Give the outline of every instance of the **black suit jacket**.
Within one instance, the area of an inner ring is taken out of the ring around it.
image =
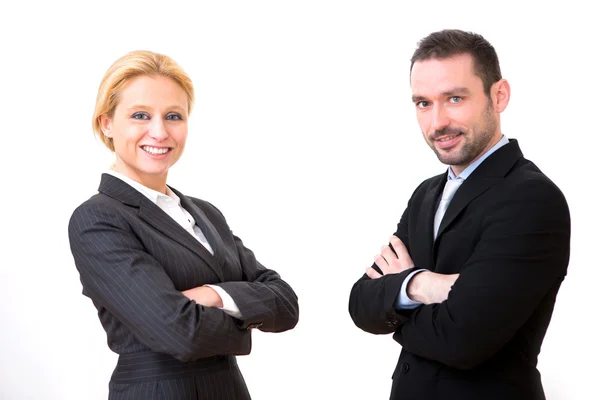
[[[269,332],[281,332],[293,328],[298,320],[298,303],[294,291],[275,271],[266,269],[230,230],[222,214],[208,202],[186,196],[171,188],[181,200],[181,204],[195,219],[214,251],[214,256],[189,233],[145,196],[118,178],[103,174],[98,192],[75,210],[69,224],[69,237],[71,249],[81,280],[84,294],[92,299],[107,335],[109,347],[121,356],[110,386],[110,399],[134,399],[175,398],[179,399],[214,398],[241,399],[249,398],[243,379],[232,356],[249,354],[251,349],[251,328]],[[236,319],[215,308],[204,307],[188,299],[180,292],[206,284],[219,285],[230,295],[240,309],[242,319]]]
[[[567,204],[561,192],[534,164],[523,157],[516,140],[512,140],[487,158],[458,189],[441,223],[437,239],[433,241],[433,221],[436,208],[447,177],[443,174],[424,181],[415,191],[397,227],[396,235],[403,241],[412,256],[415,266],[444,274],[460,274],[446,301],[440,304],[423,305],[413,310],[395,310],[394,305],[402,283],[413,269],[372,280],[365,275],[353,287],[350,295],[349,312],[356,325],[366,331],[375,334],[393,333],[402,350],[393,378],[391,398],[406,400],[451,399],[474,400],[507,399],[539,400],[544,398],[540,376],[536,367],[538,354],[551,317],[558,289],[566,274],[570,247],[570,218]]]

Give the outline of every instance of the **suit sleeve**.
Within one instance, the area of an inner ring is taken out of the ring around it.
[[[512,188],[481,221],[481,237],[470,258],[460,269],[460,275],[449,294],[446,302],[419,307],[393,336],[409,352],[455,368],[470,369],[495,355],[521,328],[547,296],[554,296],[565,275],[569,257],[570,223],[569,211],[562,193],[552,184],[545,181],[530,180]]]
[[[398,311],[395,306],[400,289],[404,281],[415,269],[415,267],[398,274],[389,274],[377,279],[371,279],[365,274],[354,284],[351,290],[349,302],[349,313],[356,326],[367,332],[375,334],[388,334],[394,332],[402,322],[407,321],[407,314],[413,311]],[[404,212],[394,235],[402,240],[410,254],[408,235],[408,211],[411,205],[409,200],[409,206]],[[381,273],[379,268],[373,263],[374,269]]]
[[[245,246],[240,238],[230,232],[233,238],[243,273],[243,280],[226,282],[215,284],[225,290],[232,298],[239,309],[241,316],[241,329],[257,328],[265,332],[282,332],[293,329],[297,324],[299,319],[299,308],[297,295],[288,283],[283,280],[278,273],[273,270],[265,268],[256,258],[253,252]],[[222,213],[212,204],[204,202],[220,217],[225,225],[229,229]],[[198,203],[198,199],[193,199]]]
[[[69,239],[72,253],[82,282],[84,293],[92,299],[96,305],[104,308],[130,329],[141,342],[154,351],[169,354],[180,360],[185,361],[225,354],[242,355],[249,354],[251,347],[250,332],[239,328],[235,319],[215,308],[204,307],[190,300],[177,290],[161,266],[143,247],[124,219],[119,217],[118,211],[106,205],[84,204],[74,211],[69,224]]]
[[[223,288],[233,299],[241,312],[242,328],[255,327],[266,332],[281,332],[289,330],[295,327],[299,318],[299,309],[297,296],[291,287],[280,276],[277,272],[266,268],[257,260],[253,252],[244,246],[242,242],[238,237],[234,236],[235,243],[242,267],[244,281],[224,282],[217,285]]]

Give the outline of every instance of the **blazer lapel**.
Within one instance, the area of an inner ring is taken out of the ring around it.
[[[172,239],[200,256],[219,278],[223,282],[223,276],[222,269],[217,263],[215,257],[195,238],[154,203],[144,197],[141,202],[139,216],[144,220],[166,236]]]
[[[141,200],[144,196],[138,191],[121,180],[107,173],[103,173],[101,176],[101,180],[98,191],[125,204],[130,206],[139,207]]]
[[[140,218],[167,237],[182,245],[199,256],[218,277],[223,282],[223,271],[222,267],[208,250],[203,245],[159,207],[131,186],[117,178],[103,173],[99,191],[124,203],[131,206],[138,207]],[[199,225],[214,249],[216,249],[203,226]],[[182,199],[182,204],[189,212],[189,210],[184,204],[185,197],[178,192],[175,193]],[[190,212],[196,220],[198,222],[197,216]]]
[[[434,264],[433,251],[432,253],[433,243],[433,222],[436,209],[447,178],[447,173],[437,176],[437,180],[433,182],[426,193],[419,211],[418,218],[418,222],[416,226],[415,243],[411,243],[412,257],[419,266],[433,270]]]
[[[437,237],[439,238],[449,226],[469,203],[500,181],[523,155],[516,140],[510,140],[510,142],[493,153],[480,165],[479,165],[457,190],[441,222]]]
[[[442,219],[436,240],[441,236],[448,227],[457,217],[464,208],[474,199],[501,180],[499,177],[494,178],[488,177],[484,177],[477,180],[471,180],[474,176],[470,176],[458,189],[449,205],[447,210]]]
[[[180,198],[183,208],[189,212],[194,218],[198,227],[202,230],[214,252],[214,257],[220,267],[221,272],[223,269],[225,258],[223,253],[225,248],[225,246],[215,226],[210,221],[204,212],[187,197],[171,187],[169,188]]]

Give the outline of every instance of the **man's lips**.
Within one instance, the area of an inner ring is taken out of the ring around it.
[[[454,146],[459,142],[462,135],[462,133],[457,133],[455,134],[449,135],[445,135],[441,137],[435,139],[435,140],[437,147],[444,149],[450,148]]]

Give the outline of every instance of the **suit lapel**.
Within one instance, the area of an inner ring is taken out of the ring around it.
[[[101,180],[98,191],[125,204],[130,206],[139,207],[141,200],[144,196],[138,191],[121,180],[109,174],[105,173],[101,175]]]
[[[501,178],[497,177],[493,178],[489,177],[485,177],[478,179],[471,180],[474,176],[470,176],[457,190],[449,205],[447,210],[442,219],[436,240],[443,234],[448,227],[458,216],[463,209],[473,200],[501,180]]]
[[[138,207],[139,211],[139,217],[162,234],[182,245],[199,256],[216,275],[223,281],[223,268],[217,260],[203,245],[159,207],[135,189],[119,179],[108,174],[103,174],[102,177],[99,191],[127,205]],[[218,246],[214,244],[216,240],[209,237],[215,233],[209,234],[201,224],[197,224],[205,234],[215,253]],[[190,201],[180,193],[174,191],[180,198],[182,202],[182,206],[192,214],[198,223],[198,216],[192,212],[185,205]]]
[[[222,268],[217,263],[215,258],[200,242],[155,204],[144,197],[141,202],[139,216],[145,221],[163,234],[189,249],[202,258],[205,262],[214,272],[222,282],[223,278]]]
[[[416,226],[416,235],[417,240],[415,244],[411,244],[411,248],[417,249],[417,253],[412,255],[414,260],[419,260],[415,262],[425,267],[429,265],[432,271],[434,266],[433,251],[433,222],[436,209],[447,178],[447,174],[443,174],[438,176],[436,180],[432,183],[426,193],[419,211],[418,222]]]
[[[170,187],[173,192],[180,198],[183,208],[189,212],[194,218],[198,226],[204,234],[213,250],[215,258],[222,272],[224,264],[224,253],[225,246],[215,226],[210,221],[202,209],[195,205],[190,199],[173,188]]]
[[[503,179],[516,162],[523,156],[516,140],[510,140],[510,142],[499,149],[492,154],[478,166],[458,189],[455,194],[441,222],[437,237],[439,238],[458,216],[465,207],[473,200]]]

